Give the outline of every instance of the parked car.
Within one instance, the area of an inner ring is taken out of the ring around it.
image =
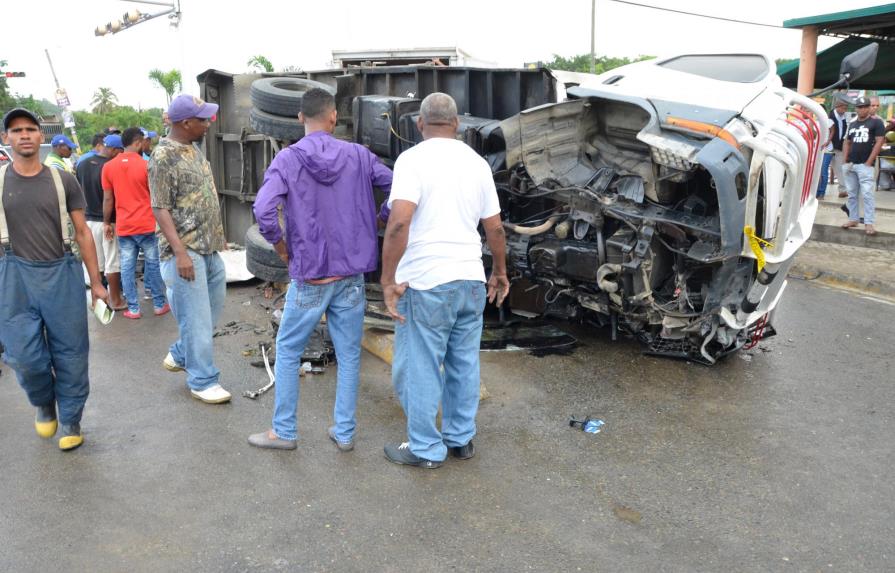
[[[341,136],[362,143],[389,162],[422,138],[414,126],[422,96],[444,90],[456,98],[462,115],[459,136],[484,157],[492,167],[506,226],[511,286],[506,308],[522,317],[553,316],[611,328],[613,339],[620,331],[639,338],[649,353],[709,363],[774,333],[773,315],[786,286],[786,275],[797,249],[809,238],[817,206],[814,192],[819,179],[821,147],[828,135],[825,110],[812,100],[783,87],[770,57],[753,54],[679,56],[641,62],[613,70],[568,90],[558,88],[544,69],[516,84],[497,85],[493,72],[472,69],[452,70],[463,81],[428,81],[426,67],[406,81],[381,81],[368,70],[341,75],[309,74],[304,80],[322,81],[334,90],[342,119]],[[280,139],[288,120],[255,96],[250,113],[225,107],[246,99],[226,93],[252,84],[251,80],[209,72],[204,75],[206,99],[223,103],[221,133],[211,133],[210,141],[240,141],[240,163],[219,146],[209,147],[209,159],[232,175],[215,174],[229,199],[227,218],[244,224],[252,220],[233,203],[236,195],[244,206],[256,190],[245,174],[260,185],[264,164],[286,140],[267,142],[262,153],[246,151],[247,134],[239,119],[250,116],[254,130]],[[286,279],[285,269],[252,227],[246,235],[250,260],[265,280]],[[239,167],[239,193],[226,189],[233,181]],[[515,108],[495,105],[515,101]],[[279,124],[269,130],[263,122]]]

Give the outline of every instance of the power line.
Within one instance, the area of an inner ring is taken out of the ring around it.
[[[773,28],[778,29],[789,29],[781,26],[763,23],[753,22],[696,13],[656,6],[638,3],[626,0],[610,0],[610,1],[644,8],[648,8],[657,10],[710,19],[725,21],[735,23]]]

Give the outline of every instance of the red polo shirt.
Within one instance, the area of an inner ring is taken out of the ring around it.
[[[113,192],[116,212],[116,233],[120,236],[154,233],[156,229],[156,222],[151,207],[148,179],[147,161],[139,154],[127,151],[104,164],[102,172],[102,190]]]

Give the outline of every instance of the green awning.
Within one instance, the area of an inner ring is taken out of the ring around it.
[[[873,42],[873,40],[862,38],[849,38],[817,54],[816,74],[814,84],[816,88],[826,87],[838,81],[841,62],[849,54]],[[865,76],[850,84],[850,88],[855,89],[878,90],[895,89],[895,44],[887,42],[878,42],[880,46],[875,69]],[[799,60],[778,65],[777,72],[785,86],[796,89],[798,81]],[[859,13],[864,10],[854,10]]]
[[[895,4],[884,4],[886,5],[875,6],[828,14],[785,20],[782,26],[786,28],[801,28],[809,26],[815,26],[819,28],[821,34],[832,34],[841,33],[850,34],[858,32],[857,27],[865,28],[861,32],[866,33],[877,26],[884,27],[891,27],[892,13],[895,13]]]

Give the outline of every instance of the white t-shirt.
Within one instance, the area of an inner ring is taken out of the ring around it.
[[[454,280],[472,280],[485,281],[482,259],[482,243],[477,228],[481,219],[493,216],[501,212],[491,170],[486,161],[461,141],[444,138],[431,138],[402,153],[396,161],[388,206],[396,200],[407,200],[417,205],[411,222],[407,248],[399,263],[396,273],[396,283],[408,282],[412,289],[427,290]]]

